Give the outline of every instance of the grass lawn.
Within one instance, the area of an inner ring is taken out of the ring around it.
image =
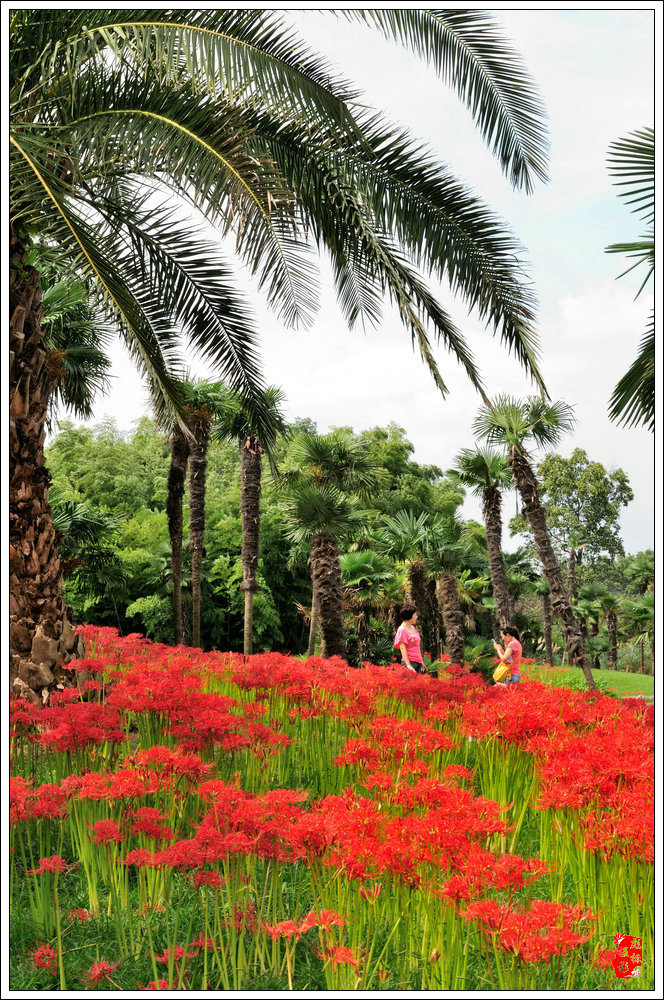
[[[642,694],[648,696],[654,694],[654,676],[641,673],[601,669],[592,671],[598,688],[606,692],[613,691],[620,695],[635,695]],[[581,669],[576,667],[552,667],[547,665],[531,663],[522,665],[522,675],[526,678],[537,680],[550,685],[568,687],[574,689],[586,689],[586,683]]]

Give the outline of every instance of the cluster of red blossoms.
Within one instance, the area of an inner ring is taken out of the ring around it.
[[[289,863],[317,861],[360,882],[365,900],[375,900],[385,879],[428,890],[471,920],[501,948],[528,962],[547,960],[589,940],[587,911],[539,901],[524,910],[485,897],[490,892],[512,894],[540,878],[547,868],[539,859],[494,853],[486,847],[493,835],[504,836],[511,830],[497,802],[473,793],[474,772],[456,761],[469,740],[493,741],[532,756],[538,787],[538,808],[577,812],[580,846],[607,859],[617,852],[638,861],[652,861],[653,732],[643,704],[524,682],[505,693],[451,666],[437,679],[409,676],[400,668],[371,666],[355,671],[336,658],[301,662],[281,654],[238,655],[159,646],[137,635],[120,638],[114,629],[85,628],[84,638],[95,654],[77,664],[81,688],[60,694],[45,710],[18,699],[11,704],[13,748],[33,745],[68,762],[70,773],[59,781],[38,785],[19,775],[10,781],[10,819],[17,824],[66,820],[83,803],[100,803],[98,817],[87,826],[91,844],[103,845],[115,864],[192,871],[192,884],[202,892],[220,890],[226,879],[210,867],[237,854]],[[278,788],[258,794],[220,778],[216,762],[225,755],[244,754],[263,765],[291,745],[297,726],[320,718],[333,719],[338,730],[351,735],[329,762],[350,772],[351,780],[341,793],[309,801],[308,792]],[[236,925],[290,939],[334,923],[331,911],[270,925],[259,923],[249,905],[234,914]],[[319,956],[335,965],[344,961],[357,968],[358,956],[327,944]],[[72,866],[55,854],[27,874],[64,873]],[[156,961],[183,963],[208,944],[201,939],[181,953],[163,953]],[[161,742],[137,752],[127,733],[149,729]],[[109,978],[116,966],[97,962],[86,979],[90,986]],[[72,770],[83,750],[90,766]],[[237,698],[214,692],[220,686],[237,691]],[[87,670],[96,680],[82,680]]]

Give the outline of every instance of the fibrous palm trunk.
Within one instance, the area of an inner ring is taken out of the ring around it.
[[[607,614],[607,626],[609,637],[609,652],[608,657],[610,669],[616,670],[618,661],[617,648],[617,615],[615,611],[609,611]]]
[[[190,545],[192,568],[192,646],[199,648],[201,644],[200,617],[201,611],[201,596],[202,562],[204,550],[205,510],[207,455],[210,433],[210,420],[206,413],[194,418],[192,425],[193,441],[190,454],[189,494],[190,500]]]
[[[358,641],[359,661],[360,667],[365,662],[370,660],[370,625],[372,606],[370,601],[365,601],[360,603],[358,613],[356,616],[356,624]]]
[[[505,627],[513,624],[513,615],[502,548],[501,492],[495,487],[488,487],[483,490],[483,514],[485,522],[487,544],[490,572],[494,598],[496,602],[496,609],[499,625]]]
[[[346,658],[346,644],[343,623],[343,590],[338,547],[335,538],[327,531],[316,534],[312,540],[311,559],[315,598],[317,602],[320,619],[320,624],[324,642],[324,656],[330,657],[335,655]]]
[[[568,559],[567,590],[570,601],[574,601],[576,597],[576,567],[581,563],[582,557],[582,552],[571,546]]]
[[[543,627],[545,647],[547,661],[551,666],[553,662],[552,627],[552,617],[551,602],[549,593],[544,593],[542,598]]]
[[[39,691],[44,699],[58,681],[65,681],[70,676],[61,668],[64,662],[83,651],[82,640],[77,637],[62,595],[62,570],[58,556],[59,534],[54,530],[49,502],[49,475],[44,463],[45,424],[49,397],[53,387],[55,359],[44,346],[41,317],[39,274],[25,263],[26,251],[10,227],[10,415],[9,438],[10,464],[10,529],[9,533],[10,585],[9,602],[10,682],[15,692],[35,700]]]
[[[259,554],[261,481],[262,463],[261,459],[262,449],[257,437],[249,433],[241,442],[241,500],[243,589],[245,594],[244,637],[244,655],[252,654],[253,608],[253,596],[259,588],[256,578]]]
[[[441,576],[439,583],[441,599],[443,624],[444,624],[447,650],[451,663],[463,666],[465,661],[463,626],[463,615],[458,596],[458,583],[454,573],[446,573]]]
[[[565,637],[566,652],[570,662],[574,662],[581,666],[589,688],[595,690],[596,685],[586,658],[583,637],[573,612],[570,599],[564,585],[560,568],[552,546],[545,516],[545,510],[540,501],[538,484],[527,456],[520,448],[512,447],[509,453],[509,460],[514,479],[523,501],[523,511],[531,528],[545,577],[549,585],[553,613],[561,620]]]
[[[174,640],[176,645],[183,643],[182,588],[183,514],[183,500],[190,449],[189,439],[178,425],[171,437],[171,460],[168,477],[166,509],[171,547],[173,592],[172,597],[174,632]]]
[[[319,610],[318,603],[315,591],[315,586],[313,576],[313,567],[312,569],[312,602],[308,643],[307,656],[311,657],[315,655],[316,641],[319,628]]]
[[[427,598],[426,594],[427,574],[425,566],[421,559],[414,559],[410,566],[408,587],[410,600],[417,610],[420,631],[424,628],[427,616]]]
[[[596,619],[591,622],[590,634],[593,638],[599,636],[599,621]],[[599,655],[595,654],[593,658],[593,669],[600,669],[600,660]]]
[[[428,626],[429,628],[429,633],[425,640],[425,645],[430,654],[432,661],[439,659],[441,652],[441,617],[440,608],[437,595],[437,588],[435,578],[430,578],[427,583]]]

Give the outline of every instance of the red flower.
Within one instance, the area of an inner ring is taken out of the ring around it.
[[[67,864],[59,855],[54,855],[49,858],[42,858],[38,867],[32,870],[28,870],[25,874],[37,874],[49,872],[54,873],[62,873],[77,866],[74,864]]]
[[[30,954],[36,967],[48,971],[54,976],[57,974],[58,954],[50,945],[42,945],[34,952]]]
[[[89,919],[93,919],[93,914],[83,909],[75,909],[67,911],[67,919],[77,919],[82,923]]]
[[[104,959],[93,964],[87,971],[83,973],[83,978],[86,983],[96,986],[101,982],[110,980],[111,974],[118,966],[120,962],[111,965]]]
[[[104,844],[109,842],[120,843],[125,839],[114,820],[97,820],[89,829],[95,833],[95,844]]]
[[[290,938],[294,936],[298,938],[302,935],[302,930],[293,920],[285,920],[274,925],[262,924],[262,930],[270,936],[274,940],[280,937]]]

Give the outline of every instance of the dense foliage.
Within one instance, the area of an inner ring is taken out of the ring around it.
[[[93,427],[63,422],[46,452],[54,484],[54,504],[83,504],[113,520],[112,538],[76,541],[76,523],[65,536],[64,556],[77,545],[76,559],[66,561],[66,594],[77,620],[116,626],[123,634],[139,630],[158,642],[173,642],[171,559],[166,511],[169,452],[167,440],[146,417],[125,435],[109,420]],[[369,655],[377,662],[390,662],[393,609],[408,593],[417,546],[404,533],[408,524],[423,526],[431,515],[445,520],[458,511],[466,493],[456,477],[412,460],[413,447],[403,429],[393,424],[355,433],[349,428],[338,428],[382,475],[372,488],[367,522],[344,539],[341,550],[355,558],[344,572],[344,612],[349,661],[358,663]],[[212,440],[207,471],[205,554],[203,562],[202,647],[241,651],[243,611],[240,500],[240,454],[234,441]],[[307,650],[312,600],[308,547],[290,541],[285,529],[282,493],[276,485],[268,463],[264,463],[258,581],[253,622],[255,648],[301,654]],[[484,526],[471,521],[464,527],[467,546],[453,565],[463,614],[467,661],[481,663],[490,651],[495,609]],[[620,662],[636,664],[643,655],[649,662],[648,615],[622,605],[647,600],[653,577],[652,553],[633,557],[605,554],[593,557],[606,589],[621,601]],[[536,588],[539,577],[536,561],[523,550],[504,556],[514,615],[528,653],[544,652],[542,602]],[[316,432],[311,420],[300,419],[277,439],[273,455],[276,468],[287,472],[295,470],[299,435]],[[190,642],[191,568],[187,548],[188,505],[185,497],[185,549],[183,587],[185,643]],[[548,493],[565,511],[568,494],[545,477]],[[567,468],[573,462],[552,454],[547,466]],[[586,559],[578,570],[580,587],[589,582]],[[559,657],[563,637],[554,622],[553,641]],[[623,502],[630,489],[619,469],[620,493]],[[363,556],[383,554],[376,566],[363,565]],[[438,561],[428,558],[433,574],[447,550],[438,546]],[[602,612],[600,634],[607,635],[606,612]],[[614,522],[614,552],[622,549]],[[608,656],[607,638],[597,653]],[[593,504],[596,491],[579,505]]]

